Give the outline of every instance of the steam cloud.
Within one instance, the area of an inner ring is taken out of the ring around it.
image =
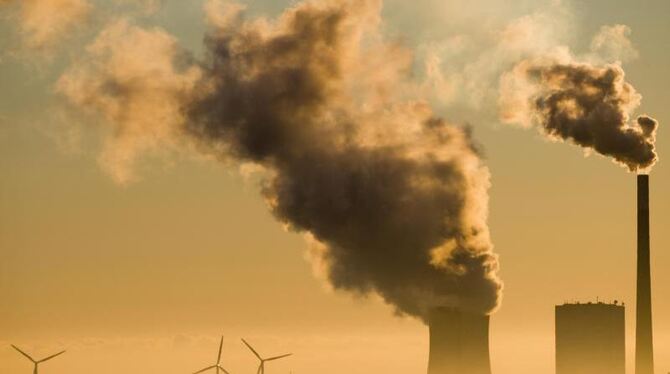
[[[135,179],[134,171],[136,159],[143,154],[175,149],[184,146],[181,127],[185,120],[181,109],[192,95],[197,81],[202,77],[198,66],[185,66],[181,68],[174,63],[180,59],[187,59],[184,52],[180,50],[174,38],[159,29],[146,30],[132,25],[126,20],[119,20],[108,25],[87,48],[87,55],[60,77],[55,89],[65,96],[70,102],[83,111],[101,115],[111,126],[111,136],[105,139],[99,161],[102,167],[120,184],[125,184]]]
[[[18,23],[22,38],[28,48],[42,50],[47,49],[63,37],[75,27],[84,21],[92,9],[92,5],[86,0],[20,0],[20,11],[18,15]],[[12,4],[15,0],[0,0],[0,7],[4,5],[7,6]]]
[[[641,95],[626,81],[624,72],[619,64],[595,65],[570,61],[546,60],[523,60],[514,70],[504,76],[501,88],[502,120],[509,123],[517,123],[527,126],[537,125],[551,138],[570,142],[609,157],[633,172],[649,170],[658,159],[655,148],[657,121],[645,115],[639,117],[631,124],[630,115],[640,105]]]
[[[467,127],[455,126],[436,116],[426,102],[399,97],[393,89],[412,85],[406,78],[412,59],[405,49],[384,42],[377,32],[381,1],[330,1],[299,3],[275,20],[243,18],[243,6],[211,0],[206,7],[212,30],[206,40],[208,58],[197,64],[191,63],[160,30],[144,31],[125,24],[126,31],[104,33],[91,47],[89,56],[62,77],[57,88],[76,106],[92,108],[107,118],[113,130],[108,146],[176,144],[191,147],[226,162],[252,163],[265,169],[262,191],[274,215],[291,229],[305,234],[314,240],[314,253],[333,287],[360,293],[376,292],[400,312],[426,319],[432,307],[449,305],[480,313],[492,313],[500,301],[502,285],[497,277],[497,258],[493,253],[487,225],[489,173]],[[162,42],[153,48],[136,50],[131,42],[119,44],[124,38],[141,37]],[[131,64],[115,64],[118,58]]]

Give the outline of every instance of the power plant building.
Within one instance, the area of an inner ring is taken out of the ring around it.
[[[584,304],[566,304],[555,307],[556,374],[625,374],[625,310],[624,305],[600,303],[588,303]]]
[[[428,374],[491,374],[489,347],[489,316],[465,312],[452,308],[438,308],[433,311],[429,321],[430,339]]]

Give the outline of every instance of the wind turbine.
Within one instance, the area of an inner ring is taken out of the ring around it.
[[[262,358],[258,353],[248,342],[243,339],[242,338],[243,343],[248,347],[259,360],[260,364],[257,371],[257,374],[264,374],[265,362],[270,361],[277,360],[282,358],[287,357],[292,355],[292,353],[282,355],[268,358]]]
[[[13,344],[11,346],[20,353],[31,361],[34,365],[34,367],[33,374],[38,374],[38,366],[39,364],[52,359],[66,352],[65,350],[47,357],[40,360],[36,360]]]
[[[220,365],[222,353],[223,337],[222,335],[220,342],[218,354],[216,364],[205,368],[198,371],[192,374],[198,374],[212,369],[216,369],[216,374],[219,374],[221,370],[222,372],[226,374],[230,374],[229,372]]]

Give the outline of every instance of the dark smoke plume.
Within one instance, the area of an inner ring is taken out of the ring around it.
[[[323,265],[326,277],[335,288],[361,293],[376,292],[400,312],[426,319],[431,309],[440,306],[453,306],[480,313],[490,313],[498,306],[502,287],[497,275],[497,258],[493,253],[487,225],[489,176],[468,128],[453,125],[436,116],[424,101],[401,99],[392,91],[409,84],[404,78],[412,63],[404,49],[384,43],[376,32],[381,2],[367,1],[329,1],[302,3],[286,11],[277,20],[245,20],[240,6],[211,3],[207,8],[213,27],[206,40],[208,57],[199,65],[197,74],[190,69],[161,69],[160,84],[133,79],[126,84],[102,69],[87,69],[63,81],[63,91],[76,103],[78,97],[108,98],[100,109],[131,106],[133,100],[144,100],[154,87],[161,89],[160,101],[174,104],[179,97],[183,120],[166,130],[137,130],[146,124],[138,114],[139,124],[122,124],[137,133],[155,140],[147,143],[180,143],[166,139],[175,135],[192,143],[199,150],[226,162],[252,163],[265,169],[262,191],[275,217],[293,230],[304,233],[313,240],[316,261]],[[169,60],[177,57],[168,41],[162,50]],[[156,111],[140,106],[140,113]],[[109,50],[119,51],[112,42]],[[78,100],[90,105],[92,100]]]
[[[642,171],[650,169],[658,159],[655,147],[657,121],[647,116],[640,116],[631,124],[630,115],[639,105],[641,98],[632,85],[626,82],[624,72],[619,64],[611,64],[599,67],[584,63],[553,63],[524,61],[503,79],[503,121],[523,123],[529,121],[540,126],[545,133],[552,138],[567,141],[612,158],[632,171]]]

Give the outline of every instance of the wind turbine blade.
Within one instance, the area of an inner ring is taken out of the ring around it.
[[[253,347],[247,342],[243,339],[241,339],[246,346],[251,350],[258,359],[262,361],[263,359],[261,357]],[[260,373],[260,369],[259,367],[259,371]]]
[[[221,366],[219,366],[220,371],[221,370],[226,374],[230,374],[226,369]]]
[[[50,356],[46,358],[42,359],[38,361],[37,362],[37,363],[41,363],[47,361],[56,357],[66,352],[65,350]]]
[[[36,361],[29,355],[20,349],[16,346],[12,344],[11,346],[20,353],[34,363],[36,363]]]
[[[38,364],[36,363],[34,363],[34,367],[33,374],[38,374]]]
[[[222,352],[223,338],[223,336],[222,335],[220,342],[220,344],[217,359],[217,365],[220,364]]]
[[[286,354],[269,358],[268,358],[263,361],[270,361],[279,359],[290,356],[293,354],[291,353],[287,354]]]
[[[200,370],[192,374],[198,374],[212,369],[218,367],[215,365],[211,366],[210,366]]]
[[[258,374],[264,373],[263,372],[263,363],[262,361],[258,368],[257,373]]]

